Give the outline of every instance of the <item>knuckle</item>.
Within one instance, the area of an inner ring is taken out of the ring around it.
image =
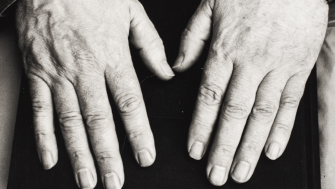
[[[196,129],[200,131],[202,131],[198,133],[207,134],[212,132],[213,125],[209,123],[205,123],[205,122],[199,119],[196,119],[194,123]]]
[[[214,146],[213,155],[216,156],[221,156],[229,158],[233,158],[236,150],[236,147],[232,146],[234,145],[224,144],[217,144]]]
[[[248,141],[247,141],[240,147],[241,149],[242,154],[245,156],[255,155],[259,153],[260,151],[258,147],[259,146],[259,142],[258,141],[250,140]]]
[[[148,128],[145,128],[141,129],[137,129],[136,131],[132,131],[128,133],[128,138],[130,142],[136,142],[147,139],[148,134],[149,130]]]
[[[225,119],[229,119],[231,118],[239,120],[246,119],[248,116],[250,112],[250,110],[244,105],[240,103],[230,102],[229,102],[225,105],[224,106],[222,112],[222,118]]]
[[[61,112],[58,114],[60,126],[63,131],[72,131],[77,129],[78,128],[83,126],[83,123],[81,113],[78,111],[69,111],[65,112]]]
[[[217,40],[215,41],[214,41],[210,49],[210,51],[214,53],[219,52],[224,52],[224,50],[222,42],[223,41]]]
[[[195,36],[194,35],[192,31],[188,28],[186,28],[182,33],[182,39],[186,40],[191,38]]]
[[[85,115],[86,122],[88,130],[96,130],[104,128],[108,125],[108,121],[109,113],[107,111],[103,111],[99,110],[97,111],[88,111],[89,113]]]
[[[280,123],[275,123],[274,127],[275,131],[275,133],[280,133],[284,135],[290,135],[291,131],[291,127],[286,124]]]
[[[88,153],[80,150],[76,150],[70,153],[70,159],[71,159],[73,163],[85,163],[87,158],[89,157]]]
[[[223,54],[223,57],[230,58],[227,53],[228,53],[226,47],[227,49],[227,46],[224,41],[225,40],[222,40],[223,37],[222,36],[218,37],[215,41],[214,40],[211,46],[210,47],[210,53],[216,55],[220,55],[221,53],[221,57]]]
[[[132,93],[121,93],[116,99],[116,103],[119,110],[119,111],[122,115],[129,116],[136,114],[140,108],[142,101],[140,97]]]
[[[254,105],[252,112],[253,117],[259,117],[264,118],[268,117],[271,118],[275,115],[277,108],[274,104],[275,103],[269,102],[261,102]]]
[[[280,107],[284,109],[293,109],[297,108],[300,102],[300,100],[302,96],[302,94],[297,94],[299,95],[283,95],[280,103]]]
[[[33,40],[33,42],[28,42],[28,43],[26,48],[22,50],[23,54],[23,59],[25,67],[25,72],[28,78],[32,75],[47,75],[49,71],[50,73],[51,71],[51,67],[49,59],[51,54],[47,51],[41,49],[41,45],[36,41]]]
[[[35,134],[35,139],[37,144],[39,144],[44,143],[47,138],[49,137],[49,133],[47,133],[43,131],[36,131]]]
[[[217,86],[213,84],[205,84],[201,86],[199,92],[199,97],[198,97],[200,101],[208,105],[208,106],[219,105],[220,105],[223,97],[223,91]]]
[[[115,161],[116,157],[111,151],[102,151],[104,152],[100,152],[96,154],[96,158],[99,163],[102,164],[109,164]]]
[[[149,46],[152,48],[150,49],[161,48],[162,48],[164,43],[163,44],[163,40],[157,35],[156,37],[152,39]]]
[[[190,131],[190,136],[194,139],[198,141],[203,142],[207,141],[211,134],[213,130],[212,130],[214,125],[207,124],[202,121],[198,119],[195,119],[194,124],[193,122],[194,127],[190,127],[192,128]]]
[[[147,42],[144,46],[140,51],[143,53],[149,53],[151,49],[152,50],[157,49],[162,49],[164,48],[164,44],[162,39],[158,36],[159,35],[155,33],[150,35],[145,36],[143,36],[147,38],[145,39]],[[138,25],[138,27],[142,26],[143,25]]]
[[[51,104],[41,100],[33,100],[32,103],[32,111],[36,114],[38,114],[38,116],[43,116],[40,114],[52,112],[53,108]]]
[[[67,132],[67,134],[63,135],[64,142],[65,142],[67,147],[75,150],[77,146],[82,145],[83,143],[83,139],[86,139],[86,133],[80,133],[73,129],[69,129],[65,132]],[[69,131],[71,132],[68,132]]]

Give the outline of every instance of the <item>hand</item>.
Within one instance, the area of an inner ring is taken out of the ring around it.
[[[209,0],[203,0],[183,33],[179,55],[174,66],[176,71],[185,71],[197,60],[203,48],[205,41],[209,39],[212,26],[212,41],[209,54],[204,69],[195,110],[189,132],[188,149],[191,157],[198,160],[202,158],[207,149],[216,119],[218,118],[218,128],[215,133],[214,140],[209,153],[208,165],[206,170],[208,178],[213,185],[221,186],[227,181],[229,172],[232,178],[237,182],[243,183],[249,180],[253,173],[263,148],[270,159],[277,159],[283,152],[288,142],[299,103],[304,91],[306,81],[315,63],[323,41],[327,24],[328,6],[325,1],[319,0],[275,1]]]
[[[124,175],[117,137],[115,132],[112,112],[107,94],[106,83],[112,94],[121,116],[137,162],[143,167],[149,166],[154,162],[156,155],[153,136],[150,128],[140,87],[132,62],[128,42],[128,36],[135,47],[139,49],[141,55],[148,68],[160,78],[164,80],[171,79],[174,75],[166,60],[163,43],[140,3],[135,0],[86,1],[82,0],[51,0],[47,1],[37,0],[21,0],[18,6],[17,15],[19,38],[19,45],[23,53],[26,74],[30,82],[36,140],[39,157],[45,169],[49,169],[57,163],[57,149],[53,123],[53,100],[62,132],[78,186],[82,188],[92,188],[96,185],[97,177],[93,159],[89,148],[88,137],[91,143],[94,154],[97,161],[105,188],[121,188],[124,182]]]

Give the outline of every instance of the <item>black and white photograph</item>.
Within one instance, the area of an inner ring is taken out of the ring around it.
[[[224,189],[335,189],[335,1],[331,0],[0,0],[0,189]]]

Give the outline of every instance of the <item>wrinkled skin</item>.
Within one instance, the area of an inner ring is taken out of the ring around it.
[[[128,43],[129,39],[139,50],[144,62],[153,73],[163,80],[170,80],[174,75],[166,60],[163,43],[140,3],[135,0],[86,1],[82,0],[21,0],[18,5],[17,20],[19,39],[19,45],[23,54],[26,75],[30,83],[36,140],[39,157],[45,169],[49,169],[55,165],[58,159],[56,139],[54,133],[53,112],[55,108],[78,186],[82,188],[94,188],[98,179],[93,159],[96,158],[105,188],[121,188],[124,182],[124,175],[117,137],[115,132],[112,112],[107,93],[107,87],[111,91],[114,101],[123,120],[128,137],[132,145],[136,161],[143,167],[149,166],[154,162],[156,155],[153,136],[150,127],[139,83],[132,62]],[[94,158],[90,151],[88,137],[92,146]]]
[[[209,181],[214,185],[221,186],[227,181],[229,174],[237,182],[242,183],[247,181],[251,178],[263,148],[267,156],[274,160],[281,156],[289,140],[298,106],[304,91],[306,81],[315,63],[325,35],[327,23],[328,9],[327,2],[320,0],[275,1],[257,0],[250,1],[234,0],[203,0],[184,31],[181,42],[180,52],[174,66],[175,70],[181,72],[187,70],[198,58],[206,41],[212,35],[209,55],[204,67],[203,76],[189,132],[188,145],[188,150],[191,157],[198,160],[202,158],[205,152],[209,150],[209,157],[206,171]],[[218,118],[218,129],[214,131],[213,126]],[[212,146],[208,145],[212,135],[214,139]]]

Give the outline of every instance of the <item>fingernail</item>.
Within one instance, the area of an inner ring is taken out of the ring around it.
[[[213,168],[212,168],[210,173],[209,178],[212,183],[213,184],[218,186],[222,186],[224,183],[226,171],[226,168],[221,166],[213,166]]]
[[[121,186],[120,181],[118,177],[115,173],[109,173],[105,175],[104,178],[105,188],[108,189],[121,189]]]
[[[177,59],[173,67],[173,69],[176,68],[180,67],[182,65],[184,58],[184,54],[180,53],[182,54],[179,54]]]
[[[54,163],[51,153],[48,151],[43,151],[42,154],[42,162],[45,170],[47,170],[51,168],[53,168],[51,167],[55,164]]]
[[[80,188],[92,188],[94,187],[93,180],[93,176],[91,172],[87,169],[82,169],[78,171],[77,174],[79,185]]]
[[[272,142],[269,146],[267,150],[267,155],[270,159],[275,160],[277,158],[278,158],[279,153],[280,149],[280,145],[278,143],[274,142]]]
[[[190,157],[194,158],[192,159],[200,160],[202,157],[204,149],[204,147],[203,143],[197,141],[195,142],[194,142],[189,153]]]
[[[171,77],[175,76],[175,75],[167,62],[166,62],[162,64],[162,68],[164,73],[166,74],[164,75]]]
[[[249,172],[250,166],[250,164],[249,163],[244,161],[240,161],[235,167],[233,171],[232,176],[235,181],[239,181],[241,182],[245,181],[245,180],[247,177]]]
[[[145,150],[143,151],[138,152],[138,158],[139,164],[143,167],[149,166],[153,163],[153,159],[149,153],[149,152]]]

